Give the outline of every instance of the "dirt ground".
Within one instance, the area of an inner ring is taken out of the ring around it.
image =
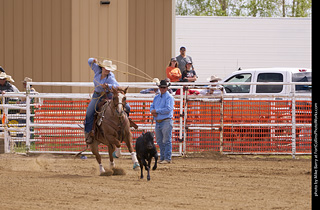
[[[293,160],[288,157],[242,156],[223,156],[213,153],[204,153],[185,158],[179,157],[173,158],[173,164],[159,165],[157,171],[151,171],[151,180],[139,179],[140,171],[133,171],[130,157],[122,157],[116,161],[116,165],[124,169],[127,175],[119,176],[99,176],[99,169],[95,159],[91,157],[87,159],[73,159],[73,156],[39,155],[26,156],[13,154],[0,154],[0,209],[121,209],[229,209],[288,209],[292,210],[311,209],[311,160],[307,157],[303,157]],[[109,160],[105,156],[102,163],[107,167]]]

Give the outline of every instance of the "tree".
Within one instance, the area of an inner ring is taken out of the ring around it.
[[[177,0],[176,5],[176,14],[179,15],[214,16],[241,16],[264,17],[311,17],[311,12],[312,0]]]
[[[248,12],[248,16],[258,17],[256,16],[265,17],[275,17],[279,16],[278,11],[279,13],[279,5],[278,1],[262,0],[251,0],[247,5]]]
[[[292,17],[307,17],[311,15],[311,0],[293,0],[292,5]]]

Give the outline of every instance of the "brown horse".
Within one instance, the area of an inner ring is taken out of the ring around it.
[[[132,146],[132,134],[130,130],[130,124],[129,119],[127,115],[124,110],[126,103],[126,94],[128,87],[124,89],[120,87],[116,88],[112,87],[113,88],[108,90],[114,94],[112,100],[107,100],[104,105],[99,108],[98,115],[95,121],[94,130],[95,135],[93,143],[90,146],[92,152],[95,156],[98,163],[100,167],[100,172],[101,174],[105,172],[104,168],[101,163],[101,157],[99,153],[98,145],[101,143],[107,145],[110,161],[110,166],[111,168],[115,167],[114,158],[119,158],[120,154],[120,150],[121,142],[125,142],[131,155],[132,160],[133,164],[133,169],[139,167],[139,164]]]

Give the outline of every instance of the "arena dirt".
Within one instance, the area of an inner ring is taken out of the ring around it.
[[[11,154],[0,154],[0,209],[121,209],[229,209],[272,209],[276,210],[287,209],[311,209],[311,159],[305,157],[294,160],[287,157],[243,156],[222,156],[211,153],[203,153],[183,158],[174,158],[172,164],[166,165],[159,165],[157,171],[151,171],[151,181],[139,179],[140,171],[133,171],[130,157],[122,157],[116,160],[116,165],[124,169],[127,174],[122,176],[99,176],[98,165],[93,157],[86,159],[73,159],[73,156],[38,155],[26,156]],[[103,161],[104,165],[108,166],[108,158],[104,156]]]

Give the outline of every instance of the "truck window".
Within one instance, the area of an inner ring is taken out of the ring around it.
[[[311,72],[303,72],[299,73],[296,73],[292,74],[292,82],[311,82]],[[307,85],[297,85],[295,86],[296,92],[308,93],[311,93],[311,86]]]
[[[227,93],[249,93],[250,91],[250,85],[224,85],[224,87]],[[235,75],[227,80],[226,82],[251,82],[251,74],[249,73],[242,73],[244,74],[239,74]]]
[[[257,82],[283,82],[283,75],[280,73],[261,73],[258,75]],[[257,85],[256,88],[256,93],[280,93],[283,89],[283,85]]]

